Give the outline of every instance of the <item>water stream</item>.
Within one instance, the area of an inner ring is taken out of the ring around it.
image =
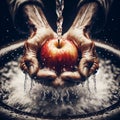
[[[64,4],[64,0],[56,0],[56,8],[57,20],[56,25],[57,23],[57,30],[58,40],[60,40],[62,35],[62,27],[63,21],[63,17],[62,13],[63,15]]]

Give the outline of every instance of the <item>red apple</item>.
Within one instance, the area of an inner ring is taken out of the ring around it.
[[[41,60],[43,65],[45,66],[43,67],[48,67],[54,70],[59,73],[60,72],[64,71],[65,70],[69,70],[69,71],[73,70],[74,66],[77,64],[78,56],[78,52],[77,48],[73,42],[69,40],[65,40],[61,39],[61,40],[56,39],[53,39],[46,41],[41,48],[40,55]]]

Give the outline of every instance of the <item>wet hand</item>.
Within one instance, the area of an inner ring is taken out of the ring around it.
[[[76,44],[81,55],[81,57],[78,67],[78,71],[72,72],[67,72],[67,71],[62,74],[62,79],[66,80],[70,80],[78,82],[81,82],[85,80],[89,75],[90,77],[90,75],[95,73],[99,66],[99,61],[96,53],[95,46],[94,42],[88,37],[90,36],[85,35],[83,30],[77,29],[75,29],[71,30],[71,29],[66,33],[65,33],[63,37],[67,39],[71,40]]]
[[[52,30],[48,28],[49,29],[45,28],[41,28],[43,29],[40,29],[33,33],[28,40],[25,41],[24,46],[24,54],[21,59],[20,62],[20,67],[24,72],[29,74],[32,77],[36,76],[37,78],[41,79],[45,78],[50,79],[54,79],[56,78],[56,74],[55,72],[45,68],[41,68],[40,61],[38,61],[37,53],[40,48],[42,45],[46,40],[54,38],[56,35]]]
[[[95,43],[92,41],[88,41],[90,42],[86,42],[82,44],[81,45],[80,49],[81,51],[82,57],[79,64],[79,70],[82,75],[86,77],[91,76],[89,75],[94,74],[99,67],[99,62],[96,52],[95,47]]]

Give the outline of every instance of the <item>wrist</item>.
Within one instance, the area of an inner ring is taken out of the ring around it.
[[[84,3],[80,8],[74,21],[72,25],[72,28],[80,28],[80,30],[82,26],[85,30],[86,27],[90,27],[92,24],[93,18],[95,17],[96,13],[96,12],[98,9],[98,3],[96,2],[87,2],[89,3]]]
[[[68,31],[66,37],[67,35],[67,39],[71,40],[75,42],[77,42],[75,43],[79,46],[77,47],[81,47],[81,45],[86,44],[91,42],[92,41],[88,38],[90,37],[87,37],[85,31],[83,30],[85,29],[81,27],[81,29],[79,28],[72,28]]]
[[[56,38],[57,35],[56,34],[51,28],[47,27],[41,27],[43,28],[38,28],[35,32],[34,31],[32,35],[31,33],[30,39],[27,41],[29,41],[33,44],[36,45],[37,48],[40,48],[47,40],[51,39]]]
[[[40,7],[33,5],[24,5],[23,8],[23,17],[25,18],[26,24],[30,30],[30,33],[32,31],[36,31],[38,29],[50,27],[48,23],[42,10]]]
[[[85,42],[81,44],[80,50],[82,55],[82,58],[86,57],[84,58],[86,58],[90,56],[93,56],[93,52],[95,48],[95,43],[93,41],[89,40],[87,41],[85,41]]]

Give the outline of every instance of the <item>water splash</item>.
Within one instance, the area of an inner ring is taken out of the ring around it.
[[[50,115],[50,114],[54,116],[57,115],[64,115],[65,112],[67,114],[66,115],[79,115],[94,112],[102,110],[107,107],[109,107],[118,101],[120,97],[119,90],[120,92],[120,75],[119,77],[120,69],[119,64],[117,64],[120,60],[115,58],[111,60],[109,56],[110,55],[111,51],[110,53],[106,55],[110,60],[106,62],[107,58],[101,58],[103,56],[100,55],[104,55],[103,51],[99,52],[100,56],[100,63],[99,71],[95,76],[96,79],[93,79],[93,77],[89,77],[89,84],[87,84],[87,79],[84,84],[82,84],[66,89],[65,88],[58,91],[54,88],[45,86],[33,81],[33,86],[31,92],[31,96],[30,96],[24,92],[24,75],[23,73],[18,66],[18,61],[14,59],[7,63],[6,62],[4,67],[0,68],[1,79],[2,91],[1,100],[6,104],[21,111],[30,112],[33,114],[40,115],[41,113],[45,115]],[[29,76],[27,76],[27,84],[25,84],[26,91],[28,91],[30,87],[31,83]],[[68,112],[68,107],[69,105],[71,110],[70,114]],[[97,92],[94,91],[95,87],[97,87]],[[89,92],[88,87],[90,87],[91,94],[90,92]],[[52,97],[54,97],[53,99],[52,101]],[[93,81],[96,80],[95,82]]]
[[[62,35],[62,29],[63,19],[63,15],[62,15],[64,7],[64,0],[56,0],[56,8],[57,20],[56,25],[57,23],[57,30],[58,40],[60,40]]]
[[[24,92],[28,93],[27,92],[28,89],[29,95],[30,95],[31,90],[32,92],[33,84],[33,79],[30,79],[30,77],[28,73],[25,73],[24,84]],[[30,81],[30,82],[29,83],[29,81]]]

